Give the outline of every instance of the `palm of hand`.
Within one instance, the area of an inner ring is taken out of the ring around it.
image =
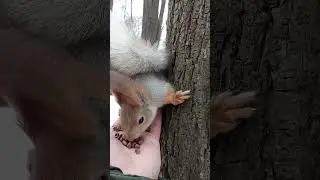
[[[110,165],[120,168],[124,174],[135,175],[147,177],[153,179],[157,179],[160,173],[161,159],[160,146],[159,142],[161,123],[161,117],[162,116],[158,115],[152,127],[150,132],[146,132],[143,136],[144,141],[140,147],[140,153],[138,154],[136,153],[134,148],[130,149],[123,145],[115,136],[115,131],[110,127]]]

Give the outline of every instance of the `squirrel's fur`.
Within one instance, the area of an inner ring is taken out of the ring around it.
[[[158,50],[156,46],[151,46],[151,44],[135,36],[133,32],[124,24],[123,24],[115,14],[111,12],[110,25],[110,59],[111,69],[112,69],[130,76],[133,76],[142,73],[154,72],[158,72],[167,68],[168,62],[167,54],[166,50]]]
[[[120,20],[114,13],[111,13],[110,24],[110,58],[111,69],[127,75],[131,77],[143,85],[144,88],[147,95],[141,105],[137,107],[133,107],[120,101],[118,97],[117,98],[121,108],[119,121],[115,126],[121,128],[128,140],[132,140],[141,136],[144,131],[151,125],[156,115],[158,109],[164,105],[169,92],[172,94],[175,93],[172,85],[166,81],[161,71],[166,69],[168,64],[168,59],[166,50],[159,50],[156,46],[152,46],[149,42],[135,36],[133,32],[123,23]],[[142,118],[143,123],[139,123]]]

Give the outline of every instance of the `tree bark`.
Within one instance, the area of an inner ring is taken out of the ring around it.
[[[156,39],[157,37],[157,42],[160,42],[162,29],[163,16],[165,8],[166,2],[166,0],[161,0],[160,13],[159,12],[158,25],[158,31],[157,35]]]
[[[171,179],[209,179],[210,172],[209,169],[209,159],[210,155],[209,146],[209,137],[207,118],[208,120],[207,111],[209,108],[208,104],[210,97],[210,64],[209,60],[210,26],[210,0],[185,0],[183,1],[169,1],[168,9],[167,46],[171,56],[171,65],[169,69],[169,81],[172,82],[177,89],[187,90],[191,90],[192,97],[184,103],[176,107],[168,106],[167,111],[166,119],[163,124],[163,132],[161,137],[162,165],[162,175]]]
[[[143,12],[142,27],[141,38],[150,42],[152,45],[158,42],[160,40],[157,40],[158,35],[157,34],[159,33],[158,24],[159,23],[158,16],[159,0],[144,0],[143,7]]]
[[[211,142],[212,175],[211,179],[220,180],[316,180],[320,178],[320,154],[319,137],[320,127],[319,122],[320,90],[319,75],[320,71],[319,60],[320,41],[319,31],[320,7],[318,1],[278,1],[220,0],[211,4],[213,16],[212,33],[212,55],[211,72],[213,92],[222,91],[227,89],[236,91],[259,90],[260,94],[256,102],[257,110],[255,116],[239,126],[236,130],[228,134],[219,136]]]

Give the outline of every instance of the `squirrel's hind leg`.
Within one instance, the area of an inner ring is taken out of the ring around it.
[[[182,103],[186,100],[190,98],[190,90],[184,91],[181,90],[177,91],[173,88],[171,86],[170,89],[169,87],[166,95],[165,98],[165,104],[167,104],[178,105]]]

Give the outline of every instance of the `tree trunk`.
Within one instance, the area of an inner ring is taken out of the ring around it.
[[[158,16],[159,0],[144,0],[143,5],[143,12],[142,27],[141,38],[150,42],[152,45],[158,42],[159,40],[157,39],[158,35],[157,34],[159,33],[158,24],[159,23]]]
[[[161,5],[159,14],[158,23],[158,31],[157,35],[156,39],[157,37],[157,42],[160,42],[162,29],[162,25],[164,12],[166,3],[166,0],[161,0]]]
[[[238,91],[259,90],[260,94],[256,102],[257,110],[255,116],[242,124],[233,132],[219,136],[211,142],[212,175],[211,179],[220,180],[320,180],[320,157],[319,136],[320,128],[319,124],[320,88],[319,76],[320,68],[319,61],[320,39],[319,33],[320,7],[318,1],[255,1],[243,0],[239,1],[227,0],[220,0],[211,5],[213,15],[213,41],[211,70],[213,81],[213,91],[234,90]]]
[[[163,123],[163,131],[161,139],[162,163],[162,175],[171,179],[191,179],[199,179],[208,180],[210,175],[209,166],[209,160],[210,154],[209,147],[207,115],[208,105],[210,97],[210,67],[209,58],[210,28],[209,24],[210,20],[210,0],[186,0],[182,1],[169,1],[168,9],[167,46],[170,52],[172,65],[169,69],[169,81],[172,82],[177,89],[187,90],[191,90],[192,97],[184,103],[176,107],[168,106],[166,119]]]

